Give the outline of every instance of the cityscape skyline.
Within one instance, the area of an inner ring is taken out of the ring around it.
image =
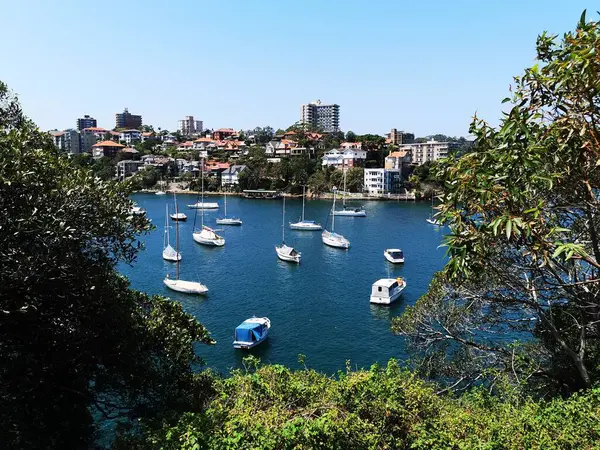
[[[595,14],[592,2],[576,1],[567,4],[556,1],[509,2],[488,6],[467,0],[459,5],[434,2],[406,5],[384,0],[375,4],[358,1],[327,5],[311,1],[300,4],[283,4],[230,2],[226,3],[181,1],[177,6],[154,3],[104,1],[102,10],[118,9],[128,23],[105,21],[95,5],[66,1],[59,7],[39,1],[27,6],[15,1],[5,5],[4,34],[20,38],[0,40],[2,80],[20,97],[25,113],[43,129],[73,129],[73,119],[88,114],[107,129],[123,104],[144,117],[144,123],[174,131],[182,116],[193,113],[209,128],[249,129],[258,126],[284,128],[298,121],[298,106],[318,98],[341,107],[340,129],[345,132],[383,134],[395,126],[422,136],[441,133],[453,136],[466,136],[473,113],[495,125],[502,114],[501,100],[508,95],[512,78],[534,63],[535,39],[542,32],[558,33],[574,28],[583,9]],[[206,14],[217,5],[228,26],[223,28]],[[192,32],[201,49],[192,52],[178,44],[186,42]],[[262,25],[285,17],[287,26],[276,31]],[[56,65],[55,55],[58,50],[69,56],[72,65]],[[292,31],[302,24],[312,27],[316,33],[300,36]],[[110,70],[92,55],[111,54]],[[65,11],[74,11],[86,21],[66,21]],[[196,27],[197,17],[203,17],[201,29]]]

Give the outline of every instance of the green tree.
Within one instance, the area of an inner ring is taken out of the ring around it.
[[[346,182],[347,190],[351,192],[362,192],[364,184],[364,172],[363,168],[359,167],[352,167],[347,170],[346,178]]]
[[[108,157],[103,156],[93,161],[91,168],[96,176],[105,181],[114,179],[116,175],[115,163],[112,159]]]
[[[429,369],[443,376],[454,375],[457,380],[487,380],[492,384],[499,373],[509,374],[515,382],[542,389],[567,392],[590,386],[600,380],[600,204],[598,198],[600,175],[598,130],[600,126],[600,59],[596,56],[600,43],[600,23],[585,21],[585,12],[575,31],[567,33],[561,41],[544,33],[537,40],[537,63],[516,80],[511,108],[497,130],[476,118],[470,130],[478,142],[474,150],[453,161],[441,162],[438,173],[446,189],[439,212],[440,219],[450,226],[450,232],[445,241],[450,259],[444,271],[433,281],[428,293],[394,323],[394,330],[409,337],[409,343],[426,352]]]
[[[97,180],[89,170],[75,167],[55,149],[50,139],[23,115],[17,101],[4,84],[0,83],[0,206],[3,212],[0,216],[0,350],[3,358],[0,364],[0,434],[4,448],[90,448],[100,420],[143,419],[161,422],[181,409],[199,411],[205,390],[203,378],[192,373],[192,365],[199,362],[193,347],[195,342],[212,342],[208,333],[193,317],[183,312],[180,304],[134,291],[115,269],[117,262],[132,263],[139,248],[137,236],[151,228],[144,216],[131,215],[132,202],[127,198],[126,185]]]
[[[345,139],[348,142],[356,142],[357,136],[354,132],[350,131],[349,130],[346,134]]]

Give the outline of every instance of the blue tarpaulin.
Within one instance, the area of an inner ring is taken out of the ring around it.
[[[250,323],[244,322],[237,327],[235,331],[235,340],[245,342],[252,342],[252,335],[254,335],[255,340],[259,340],[261,338],[262,324],[258,323]]]

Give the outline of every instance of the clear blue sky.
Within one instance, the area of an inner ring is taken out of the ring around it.
[[[300,105],[316,99],[340,105],[340,126],[345,131],[383,134],[393,127],[413,132],[420,136],[437,133],[465,136],[473,113],[496,124],[512,78],[534,63],[535,37],[544,30],[559,34],[574,28],[583,9],[596,20],[597,2],[572,0],[430,1],[371,0],[367,1],[295,0],[256,0],[88,1],[6,0],[0,7],[0,78],[19,95],[26,113],[43,129],[75,127],[76,118],[88,113],[97,119],[99,127],[114,128],[114,114],[127,106],[130,112],[143,115],[144,123],[172,130],[184,115],[193,115],[211,128],[232,127],[236,129],[270,125],[281,129],[299,120]]]

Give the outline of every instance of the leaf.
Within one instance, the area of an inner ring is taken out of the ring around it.
[[[510,239],[511,235],[512,227],[512,221],[509,219],[506,224],[506,235],[507,239]]]

